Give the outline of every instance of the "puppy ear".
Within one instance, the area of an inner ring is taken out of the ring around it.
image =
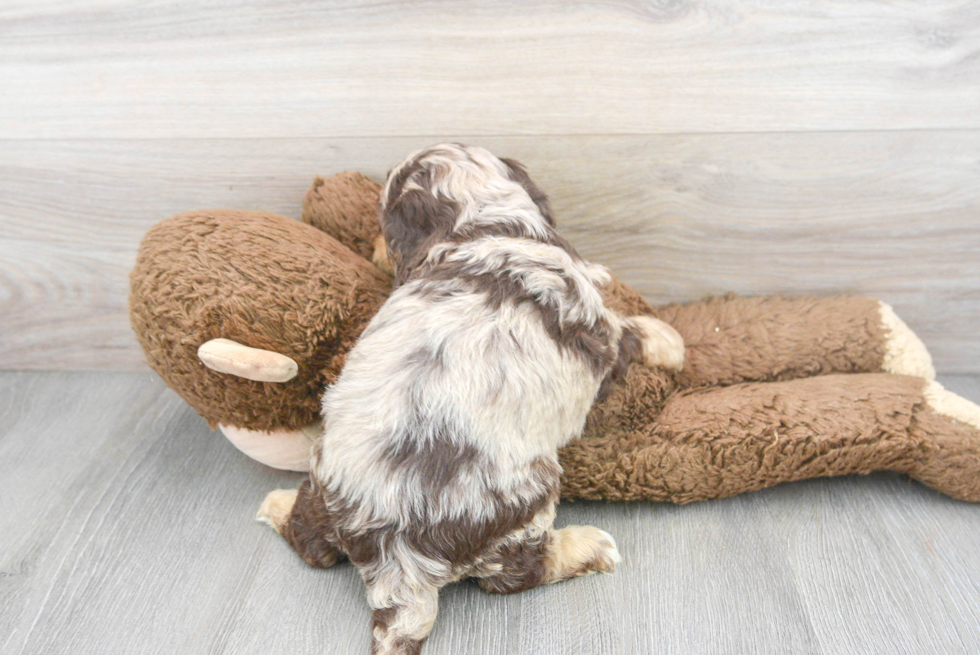
[[[425,258],[427,247],[435,240],[442,240],[451,233],[455,225],[459,209],[454,201],[436,198],[431,192],[423,189],[409,189],[401,194],[384,212],[381,217],[381,223],[389,251],[389,255],[395,270],[395,282],[400,285],[407,279],[413,269]]]
[[[500,160],[508,167],[509,176],[511,180],[520,184],[529,195],[550,226],[555,227],[556,224],[549,200],[546,195],[530,178],[524,166],[515,160],[505,158]]]

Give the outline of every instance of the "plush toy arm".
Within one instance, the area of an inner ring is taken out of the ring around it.
[[[317,177],[305,196],[303,205],[302,220],[330,235],[362,257],[371,260],[381,230],[377,220],[377,209],[381,185],[360,173],[354,172],[343,172],[327,178]]]
[[[824,297],[741,297],[730,295],[680,305],[653,308],[653,314],[674,327],[683,337],[686,348],[684,368],[677,381],[683,387],[727,385],[751,381],[787,380],[829,373],[885,372],[933,379],[935,375],[929,353],[918,338],[885,303],[872,298],[848,296]]]
[[[904,473],[937,490],[961,501],[980,502],[980,406],[944,390],[938,383],[917,378],[881,374],[833,375],[774,383],[751,383],[673,395],[655,421],[639,429],[626,428],[576,440],[560,451],[564,497],[615,501],[640,499],[680,503],[726,497],[795,480],[887,470]]]

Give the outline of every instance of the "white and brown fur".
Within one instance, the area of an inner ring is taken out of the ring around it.
[[[590,405],[631,360],[645,354],[648,361],[678,361],[679,336],[653,319],[626,319],[605,308],[599,287],[609,280],[607,269],[587,262],[557,233],[548,200],[516,162],[500,159],[481,148],[446,143],[416,152],[390,173],[381,199],[380,218],[398,285],[350,353],[340,378],[323,396],[324,433],[314,451],[310,479],[297,491],[272,491],[259,511],[311,566],[328,566],[347,556],[363,575],[373,613],[373,654],[418,653],[434,622],[440,587],[465,577],[475,577],[489,592],[510,593],[596,571],[611,571],[620,559],[613,537],[595,527],[552,528],[559,491],[558,448],[581,434]]]

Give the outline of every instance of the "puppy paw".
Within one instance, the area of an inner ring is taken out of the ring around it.
[[[395,273],[393,264],[390,259],[385,239],[383,234],[379,234],[374,243],[374,251],[372,257],[372,262],[384,272],[393,277]]]
[[[618,564],[622,562],[622,558],[618,550],[615,540],[610,534],[603,530],[590,526],[584,526],[588,533],[586,538],[592,542],[595,555],[587,564],[588,568],[594,572],[612,573]]]
[[[611,573],[622,560],[613,537],[606,532],[593,526],[570,526],[552,533],[551,551],[546,561],[549,582],[555,582],[596,572]]]
[[[640,333],[644,361],[648,366],[662,367],[677,371],[683,368],[685,349],[683,338],[674,328],[661,320],[646,316],[633,316],[626,322]]]
[[[882,364],[882,370],[888,373],[920,377],[932,381],[935,377],[935,371],[932,362],[931,356],[925,346],[915,333],[897,316],[892,307],[885,303],[880,301],[880,311],[881,323],[885,332],[885,352]]]
[[[289,490],[279,489],[271,492],[265,498],[256,515],[256,520],[268,524],[281,534],[282,530],[289,518],[297,497],[298,490]]]

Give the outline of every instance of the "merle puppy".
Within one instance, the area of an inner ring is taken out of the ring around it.
[[[580,435],[589,409],[604,385],[633,360],[680,368],[684,344],[672,328],[650,317],[624,318],[604,306],[600,287],[609,280],[607,269],[584,260],[557,232],[548,200],[517,162],[499,158],[481,148],[445,143],[416,152],[390,173],[381,198],[380,219],[398,285],[351,351],[341,375],[323,396],[324,433],[314,450],[310,478],[298,491],[273,491],[264,502],[258,517],[271,523],[309,564],[323,567],[347,556],[362,574],[373,613],[373,654],[418,654],[435,621],[440,587],[462,578],[475,577],[488,592],[511,593],[597,571],[610,572],[620,559],[613,537],[592,526],[552,527],[559,491],[558,448]]]

